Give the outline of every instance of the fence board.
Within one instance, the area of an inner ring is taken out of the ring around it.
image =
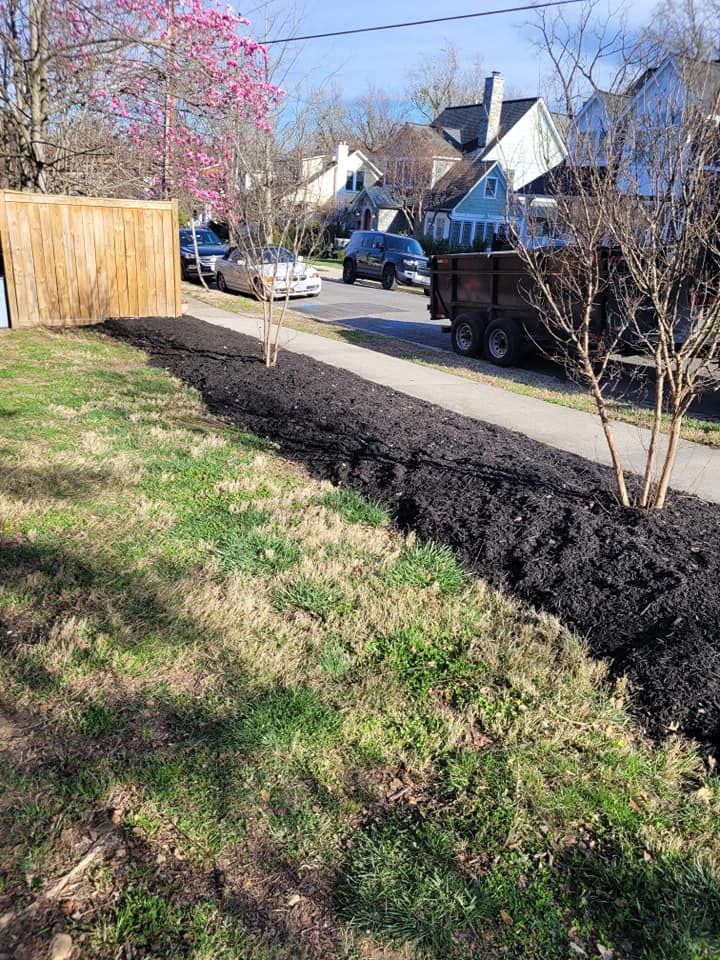
[[[64,309],[61,300],[61,293],[63,286],[62,280],[63,274],[58,272],[58,268],[55,245],[52,241],[52,219],[50,205],[43,203],[38,205],[43,249],[43,256],[46,262],[46,267],[52,280],[48,283],[48,293],[50,301],[50,310],[53,315],[63,315]],[[58,243],[57,247],[59,253],[62,249]]]
[[[143,201],[51,196],[0,190],[0,243],[4,258],[11,327],[91,323],[115,316],[180,316],[181,308],[177,201]]]

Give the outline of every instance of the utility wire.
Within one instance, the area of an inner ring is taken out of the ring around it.
[[[452,16],[353,29],[310,35],[288,37],[283,39],[272,39],[261,41],[264,46],[281,43],[285,43],[334,37],[396,29],[414,26],[434,24],[531,10],[550,7],[554,7],[582,2],[582,0],[546,0],[546,2],[536,3]]]

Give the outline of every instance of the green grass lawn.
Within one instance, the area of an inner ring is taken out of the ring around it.
[[[0,335],[0,934],[27,956],[46,956],[53,932],[67,930],[79,956],[263,960],[291,958],[454,958],[711,960],[720,952],[720,785],[705,771],[693,745],[673,737],[660,747],[648,743],[627,712],[626,694],[555,620],[528,610],[466,574],[448,550],[394,532],[383,507],[309,478],[265,442],[210,417],[195,393],[145,363],[143,355],[94,333],[37,331]]]
[[[562,406],[595,414],[596,408],[590,395],[574,384],[543,373],[523,368],[502,369],[482,359],[464,358],[454,354],[383,335],[343,327],[341,323],[319,322],[293,310],[291,300],[283,321],[285,326],[305,332],[358,345],[478,382],[485,383]],[[204,291],[199,285],[183,283],[183,293],[220,308],[244,315],[253,316],[262,312],[257,302],[248,297],[221,293],[215,290]],[[689,417],[684,420],[681,435],[685,440],[720,448],[720,422]],[[652,424],[652,413],[650,409],[624,402],[609,403],[609,413],[613,419],[649,428]],[[424,296],[419,288],[399,288],[409,293]],[[665,430],[669,428],[669,418],[664,417]]]

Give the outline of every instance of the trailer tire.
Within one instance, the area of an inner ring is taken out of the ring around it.
[[[451,329],[451,340],[453,351],[461,356],[476,357],[481,354],[483,340],[482,335],[482,326],[476,318],[464,315],[460,315],[453,323]]]
[[[492,321],[486,328],[484,338],[484,352],[487,359],[497,366],[508,367],[515,365],[521,357],[523,345],[523,340],[521,328],[515,320],[508,318],[499,318]]]

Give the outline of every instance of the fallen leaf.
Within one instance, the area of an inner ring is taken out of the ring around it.
[[[500,911],[500,916],[503,922],[508,926],[513,925],[514,921],[511,915],[504,909]]]
[[[293,894],[287,902],[287,906],[291,908],[295,906],[300,902],[301,898],[299,894]]]
[[[613,960],[614,956],[614,952],[600,943],[596,943],[596,947],[600,956],[604,960]]]

